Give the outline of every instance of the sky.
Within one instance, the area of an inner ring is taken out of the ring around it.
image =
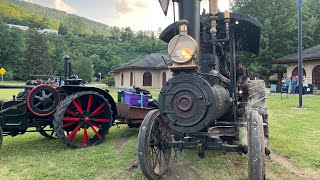
[[[26,1],[35,3],[44,6],[60,10],[65,11],[72,14],[76,14],[83,17],[106,24],[110,26],[126,27],[130,27],[136,31],[141,30],[156,30],[160,27],[163,29],[173,22],[172,2],[170,5],[167,16],[164,15],[160,6],[158,0],[24,0]],[[219,0],[219,9],[222,11],[229,9],[229,0]],[[208,0],[201,0],[201,9],[204,8],[208,11]],[[175,14],[178,14],[177,10]]]

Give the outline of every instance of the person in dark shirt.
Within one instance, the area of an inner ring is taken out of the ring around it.
[[[297,84],[297,77],[296,76],[292,76],[291,79],[290,94],[295,94],[296,91],[295,91]]]

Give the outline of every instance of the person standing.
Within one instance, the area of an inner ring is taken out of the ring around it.
[[[297,84],[297,80],[296,76],[292,76],[291,79],[290,94],[295,94],[295,92]]]
[[[308,86],[308,81],[306,77],[304,75],[303,78],[303,95],[307,95],[308,94],[307,90]]]
[[[289,93],[289,87],[291,82],[290,78],[287,77],[285,81],[285,85],[287,89],[287,93]]]

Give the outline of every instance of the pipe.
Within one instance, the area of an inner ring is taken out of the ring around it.
[[[209,3],[209,13],[213,14],[211,15],[216,15],[218,12],[218,0],[210,0]]]
[[[192,36],[197,42],[199,45],[200,43],[200,1],[202,0],[180,0],[178,1],[179,13],[179,20],[184,19],[188,21],[188,35]]]
[[[0,89],[20,89],[29,88],[33,88],[36,86],[28,85],[0,85]]]

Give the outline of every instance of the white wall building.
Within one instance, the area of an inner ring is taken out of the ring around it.
[[[169,80],[172,76],[172,72],[168,69],[168,65],[172,65],[172,62],[168,55],[158,54],[151,54],[146,56],[142,59],[136,62],[127,64],[118,68],[113,69],[112,71],[115,75],[115,87],[120,88],[132,88],[132,86],[135,86],[143,88],[162,88],[165,82]]]

